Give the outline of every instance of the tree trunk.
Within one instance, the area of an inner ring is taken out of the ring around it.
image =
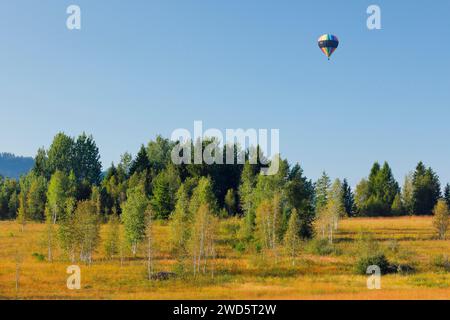
[[[151,280],[152,278],[153,273],[152,256],[152,249],[151,236],[149,236],[148,239],[148,252],[147,250],[148,259],[147,263],[148,279]]]

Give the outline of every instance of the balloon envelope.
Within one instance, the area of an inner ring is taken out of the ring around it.
[[[318,40],[318,46],[327,57],[330,58],[330,57],[338,47],[339,43],[339,42],[338,38],[334,35],[330,34],[323,34]]]

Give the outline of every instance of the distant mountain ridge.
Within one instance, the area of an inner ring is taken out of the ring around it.
[[[13,154],[9,153],[0,153],[0,175],[4,177],[13,178],[18,179],[22,174],[26,174],[30,171],[34,164],[34,159],[31,157],[27,157],[17,156]]]

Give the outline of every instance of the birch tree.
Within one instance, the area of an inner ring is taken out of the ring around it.
[[[433,225],[440,240],[445,240],[447,231],[450,223],[449,210],[449,209],[444,199],[439,199],[433,211],[434,216],[433,221]]]
[[[329,190],[327,196],[327,202],[325,206],[320,208],[320,209],[317,213],[317,217],[315,223],[316,229],[322,238],[328,237],[329,242],[333,244],[334,238],[334,233],[338,230],[339,224],[340,219],[345,216],[346,213],[342,195],[342,185],[339,179],[337,178]]]
[[[217,218],[212,213],[207,203],[205,203],[200,205],[194,217],[192,226],[190,244],[190,248],[193,264],[193,270],[194,276],[201,273],[206,274],[208,267],[208,261],[215,258],[215,249],[214,245],[216,234],[216,230]],[[213,268],[212,273],[213,275]]]
[[[74,220],[75,227],[77,230],[78,245],[80,249],[80,260],[88,264],[92,264],[92,257],[93,253],[98,245],[100,237],[100,218],[96,211],[96,204],[89,200],[79,202],[75,211]]]
[[[154,271],[154,263],[153,259],[154,253],[154,242],[153,225],[154,213],[150,205],[147,209],[146,212],[146,229],[145,233],[147,245],[147,268],[148,280],[152,280],[153,275]]]
[[[120,239],[120,221],[119,216],[114,212],[109,218],[106,228],[107,230],[106,238],[104,243],[104,247],[105,253],[107,259],[111,259],[119,253]]]
[[[74,217],[76,206],[76,201],[73,197],[66,200],[66,206],[64,218],[60,219],[58,230],[59,243],[64,252],[67,254],[71,262],[75,262],[76,258],[76,253],[78,242],[79,235],[79,231],[76,226]]]
[[[54,225],[60,217],[64,215],[67,196],[66,189],[68,185],[68,179],[66,175],[61,171],[56,171],[52,176],[50,180],[48,188],[47,195],[46,213],[51,216],[48,217]]]
[[[149,201],[145,193],[143,186],[138,186],[128,190],[127,195],[127,200],[122,205],[122,221],[124,225],[126,239],[132,250],[133,256],[136,256],[138,243],[142,241],[145,236],[146,223],[145,220],[145,213],[149,203]]]
[[[256,237],[260,244],[266,249],[276,250],[281,238],[282,224],[281,199],[279,194],[275,194],[271,201],[267,200],[263,200],[260,204],[256,210]]]
[[[289,220],[288,225],[284,238],[284,244],[288,254],[290,256],[293,266],[295,265],[295,261],[298,254],[298,251],[300,247],[301,240],[299,235],[301,228],[301,224],[297,210],[294,208],[291,213]]]
[[[172,248],[179,256],[186,252],[186,248],[189,237],[189,229],[191,221],[191,216],[189,210],[189,197],[184,183],[179,189],[177,193],[177,201],[175,206],[175,210],[170,218],[170,239]]]

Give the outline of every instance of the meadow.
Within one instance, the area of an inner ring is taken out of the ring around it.
[[[247,250],[239,250],[235,240],[239,222],[237,218],[221,220],[217,242],[217,256],[214,262],[214,273],[194,278],[189,276],[177,277],[164,281],[149,281],[146,277],[146,272],[144,248],[140,248],[137,257],[133,258],[129,252],[123,259],[105,260],[102,243],[94,256],[94,262],[90,267],[81,263],[81,290],[69,290],[66,285],[67,277],[66,268],[71,264],[60,251],[55,252],[56,260],[51,263],[45,261],[46,249],[44,238],[45,224],[28,223],[22,233],[20,224],[14,221],[0,221],[0,299],[220,299],[434,299],[450,299],[450,270],[435,263],[438,256],[450,254],[450,240],[435,240],[431,217],[401,217],[397,218],[356,218],[346,219],[341,222],[336,238],[334,253],[324,256],[311,252],[305,242],[294,266],[286,256],[280,253],[276,258]],[[368,234],[382,249],[390,261],[414,266],[415,272],[408,274],[391,274],[382,276],[381,290],[368,290],[366,282],[368,277],[356,274],[354,268],[362,234]],[[169,227],[163,223],[155,225],[156,242],[155,271],[176,271],[180,268],[169,249]],[[102,227],[102,236],[106,232]]]

